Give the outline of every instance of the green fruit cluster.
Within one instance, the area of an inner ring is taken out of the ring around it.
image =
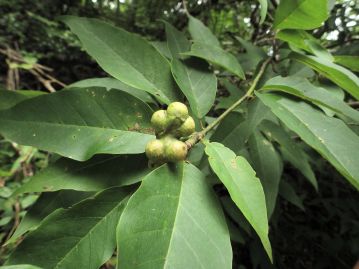
[[[167,110],[158,110],[152,115],[151,122],[152,126],[154,127],[157,139],[150,141],[146,146],[146,154],[149,159],[151,164],[161,164],[167,162],[176,162],[184,160],[186,158],[188,150],[186,144],[178,139],[185,138],[194,133],[195,129],[195,123],[192,117],[189,116],[187,107],[185,104],[178,102],[173,102],[168,106]]]

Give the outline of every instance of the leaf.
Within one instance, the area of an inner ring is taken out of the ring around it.
[[[172,56],[167,45],[167,42],[159,41],[151,41],[150,43],[160,54],[166,58],[171,59],[172,59]]]
[[[329,16],[329,12],[327,0],[281,0],[275,14],[274,25],[275,29],[301,29],[308,30],[316,28],[320,26]]]
[[[286,200],[299,208],[304,211],[306,211],[305,210],[302,199],[295,193],[295,191],[292,186],[288,183],[286,181],[282,180],[280,183],[279,190],[279,194]]]
[[[337,113],[341,114],[350,118],[359,123],[359,111],[356,110],[347,105],[345,102],[334,96],[327,90],[313,85],[306,79],[293,76],[287,77],[282,77],[278,76],[267,81],[263,88],[265,90],[269,90],[280,91],[291,94],[298,97],[311,102],[319,106],[323,106],[329,108]]]
[[[188,18],[189,18],[189,22],[188,29],[191,35],[194,42],[198,42],[207,44],[210,46],[221,48],[220,44],[218,40],[214,35],[209,28],[208,28],[199,20],[189,15]]]
[[[267,120],[266,120],[261,123],[260,128],[265,134],[268,138],[276,142],[280,145],[280,150],[286,159],[305,176],[308,180],[314,187],[318,191],[318,185],[317,180],[313,171],[309,163],[309,157],[301,147],[295,143],[291,137],[282,127]]]
[[[234,115],[229,118],[225,118],[223,122],[219,126],[214,134],[211,138],[212,141],[222,142],[221,143],[235,151],[236,153],[243,148],[251,135],[255,129],[263,120],[267,118],[270,111],[263,103],[258,100],[255,100],[250,103],[248,107],[247,118],[241,121],[240,117]]]
[[[15,250],[8,259],[7,265],[26,263],[46,268],[73,268],[74,264],[79,268],[97,269],[112,256],[116,242],[115,236],[116,226],[120,216],[128,200],[126,197],[129,193],[130,189],[116,188],[112,188],[102,192],[95,196],[85,200],[68,209],[59,209],[47,217],[40,225],[37,230],[30,233]]]
[[[67,208],[80,201],[88,197],[93,193],[89,192],[81,192],[69,190],[64,190],[56,192],[52,193],[42,193],[38,199],[26,213],[22,220],[18,226],[14,233],[11,237],[6,243],[7,244],[14,242],[21,236],[30,230],[36,229],[44,218],[59,208]]]
[[[359,72],[359,56],[351,55],[335,55],[334,57],[334,61],[340,65],[341,65],[350,69],[355,72]]]
[[[221,269],[232,268],[232,253],[228,229],[221,208],[215,195],[206,183],[204,175],[195,167],[189,164],[181,162],[171,166],[166,164],[155,170],[144,179],[141,186],[130,199],[117,227],[118,257],[118,265],[120,269],[147,268],[216,268]]]
[[[208,61],[213,64],[218,65],[222,67],[240,78],[244,79],[245,76],[241,67],[235,56],[223,50],[222,48],[208,45],[208,43],[194,42],[191,47],[191,51],[183,53],[181,55],[186,55],[198,57]]]
[[[0,266],[0,269],[42,269],[42,268],[35,266],[27,264],[21,264],[17,265],[3,266]]]
[[[31,192],[55,191],[65,189],[81,191],[99,191],[111,187],[129,185],[140,181],[149,171],[147,164],[147,158],[143,155],[122,155],[118,156],[104,155],[99,155],[85,162],[78,162],[70,159],[62,158],[57,161],[38,173],[14,192],[14,195]]]
[[[257,131],[252,134],[249,140],[249,149],[253,167],[261,181],[265,195],[267,212],[268,218],[270,218],[275,208],[277,199],[279,185],[282,173],[283,167],[282,161],[279,155],[276,151],[272,144],[258,131]]]
[[[333,62],[334,58],[320,43],[320,42],[307,32],[303,30],[284,29],[284,30],[279,31],[276,35],[277,38],[286,42],[299,48],[315,55],[322,58],[326,58],[328,60]]]
[[[190,43],[186,37],[185,34],[179,31],[174,27],[170,24],[164,21],[165,25],[167,44],[168,48],[171,54],[173,59],[178,58],[180,57],[180,53],[187,52],[190,48]]]
[[[31,98],[17,91],[4,90],[0,90],[0,110],[5,110],[10,108],[24,100]]]
[[[184,60],[183,62],[177,59],[173,59],[172,64],[172,72],[175,79],[178,85],[187,98],[194,113],[198,118],[203,118],[210,110],[215,100],[217,88],[217,80],[215,75],[209,69],[208,65],[205,61],[195,58]]]
[[[213,142],[207,144],[205,151],[209,158],[209,162],[211,167],[225,186],[227,189],[232,199],[252,226],[258,235],[270,259],[272,260],[272,251],[268,235],[268,222],[265,198],[262,186],[259,179],[255,176],[255,172],[245,158],[240,156],[236,156],[234,152],[219,143]]]
[[[169,62],[151,45],[141,37],[96,19],[92,19],[69,16],[65,16],[61,18],[79,38],[84,48],[98,63],[107,73],[119,80],[135,88],[151,93],[166,103],[177,100],[179,96],[171,74]]]
[[[359,167],[356,162],[359,158],[359,137],[346,126],[341,120],[327,116],[304,102],[298,102],[273,94],[261,94],[257,93],[257,95],[273,112],[277,117],[285,123],[287,127],[298,134],[302,140],[316,150],[336,168],[355,188],[359,190]]]
[[[100,87],[105,87],[108,91],[112,89],[114,89],[126,92],[136,97],[144,102],[150,103],[154,102],[152,97],[147,93],[127,85],[120,81],[112,78],[90,78],[92,79],[87,79],[79,81],[67,86],[67,89],[78,88]]]
[[[23,101],[10,109],[0,112],[0,132],[7,138],[15,142],[36,147],[43,150],[54,152],[72,159],[83,161],[98,153],[126,154],[143,153],[148,140],[154,139],[152,135],[136,132],[135,130],[149,131],[152,111],[146,104],[124,92],[115,90],[108,91],[104,88],[90,88],[86,89],[67,90],[40,96]]]
[[[345,90],[354,97],[359,100],[359,78],[354,74],[350,71],[325,59],[313,56],[311,56],[295,53],[291,53],[290,57],[296,60],[309,66],[314,69],[318,72],[332,81]]]
[[[239,60],[243,68],[246,72],[251,71],[252,71],[256,68],[260,61],[261,61],[268,56],[267,55],[265,51],[261,48],[256,46],[240,37],[236,36],[236,39],[246,51],[247,52],[239,54]]]
[[[259,0],[261,6],[260,15],[261,19],[260,17],[260,24],[262,24],[265,20],[267,13],[268,8],[268,4],[267,0]]]

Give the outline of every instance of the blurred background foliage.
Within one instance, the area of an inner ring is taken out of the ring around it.
[[[107,76],[98,66],[80,47],[78,40],[56,17],[67,14],[98,18],[143,36],[160,46],[165,36],[162,20],[168,21],[179,29],[185,29],[187,22],[182,1],[168,0],[44,0],[37,1],[18,0],[0,0],[0,88],[8,90],[25,90],[45,92],[59,90],[64,86],[83,79]],[[318,162],[319,157],[312,158],[319,184],[319,193],[315,192],[298,173],[286,166],[285,180],[293,185],[293,195],[280,200],[271,222],[270,234],[278,268],[351,268],[359,256],[359,195],[324,161]],[[245,40],[265,50],[272,44],[274,34],[271,29],[275,8],[278,4],[276,0],[269,1],[269,12],[265,22],[260,25],[260,6],[257,0],[197,0],[187,2],[187,7],[190,13],[204,22],[219,38],[224,47],[240,57],[244,66],[252,64],[243,52],[257,47],[246,46]],[[38,197],[35,193],[16,198],[10,197],[11,193],[39,169],[46,167],[49,158],[48,154],[31,147],[22,146],[0,139],[0,243],[4,243],[10,236],[27,210]],[[357,0],[330,1],[333,6],[330,17],[323,26],[313,31],[313,35],[334,54],[359,56],[359,4]],[[256,239],[244,241],[240,239],[234,245],[234,264],[241,264],[240,268],[254,268],[267,259],[260,259],[264,254]],[[4,261],[16,242],[0,249],[0,265]],[[219,95],[229,94],[220,84]],[[262,264],[262,268],[270,268],[268,264]],[[112,268],[110,261],[105,267]],[[289,188],[286,184],[280,188]]]

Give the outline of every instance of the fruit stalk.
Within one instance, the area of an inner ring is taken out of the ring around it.
[[[249,89],[248,90],[245,95],[244,95],[231,106],[226,110],[214,121],[201,131],[195,133],[186,141],[185,142],[189,150],[191,148],[197,143],[204,138],[207,133],[215,127],[229,114],[235,109],[245,100],[252,97],[255,89],[266,68],[270,62],[272,58],[267,58],[263,63],[260,68]]]

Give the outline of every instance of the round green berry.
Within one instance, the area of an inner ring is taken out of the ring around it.
[[[146,156],[152,161],[157,162],[155,161],[160,161],[164,159],[165,151],[165,147],[164,143],[160,140],[156,139],[149,141],[146,146],[145,153],[146,151]]]
[[[170,162],[177,162],[185,160],[186,157],[188,152],[187,146],[185,143],[175,139],[174,139],[165,145],[165,155],[166,159]]]
[[[194,120],[190,115],[178,129],[174,131],[175,136],[179,138],[181,137],[185,137],[189,136],[194,133],[195,129],[195,124]]]
[[[168,120],[167,117],[167,112],[164,110],[159,110],[154,113],[153,114],[151,118],[151,123],[156,133],[159,133],[164,131],[167,127]]]

